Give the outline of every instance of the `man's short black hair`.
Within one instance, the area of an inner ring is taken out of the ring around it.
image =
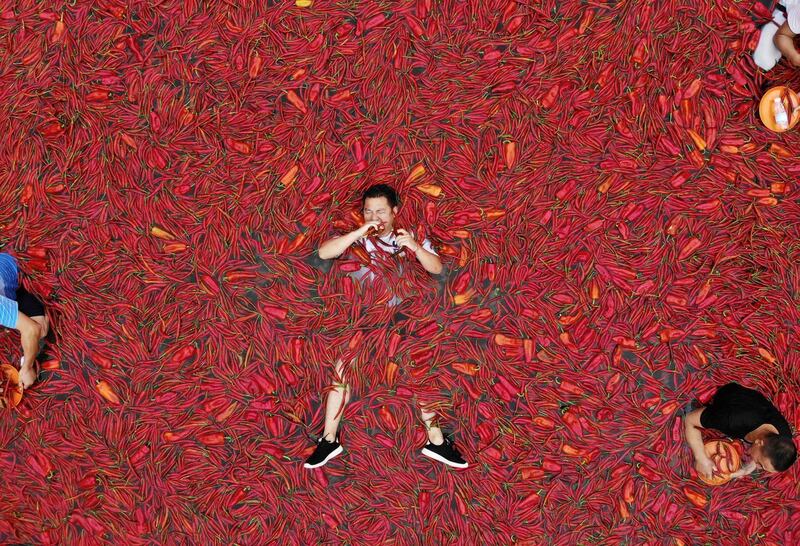
[[[397,193],[392,187],[386,184],[376,184],[367,188],[364,192],[362,198],[362,207],[367,199],[385,197],[387,200],[391,208],[399,206],[399,201]]]
[[[795,461],[797,456],[797,450],[794,441],[789,437],[772,434],[765,439],[764,446],[764,452],[771,462],[776,471],[784,471],[791,467]]]

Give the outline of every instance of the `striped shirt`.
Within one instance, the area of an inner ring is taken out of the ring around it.
[[[0,325],[9,328],[15,328],[17,324],[18,314],[18,305],[16,299],[16,294],[18,287],[18,267],[14,257],[6,253],[0,253]]]
[[[398,246],[395,233],[390,234],[376,238],[383,248],[382,250],[378,249],[370,238],[364,237],[358,240],[356,244],[361,244],[370,255],[374,259],[378,258],[382,252],[405,258],[406,250]],[[362,284],[367,281],[371,282],[376,280],[376,272],[371,268],[367,266],[362,266],[358,271],[351,273],[351,277]],[[428,239],[424,239],[420,246],[427,251],[433,254],[438,255],[430,241]],[[387,305],[393,307],[401,303],[403,299],[395,293]],[[402,276],[405,270],[405,266],[401,262],[397,271],[398,276]]]

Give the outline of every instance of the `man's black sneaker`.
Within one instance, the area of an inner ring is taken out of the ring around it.
[[[338,440],[338,435],[335,440],[331,442],[324,439],[324,437],[319,439],[317,447],[312,455],[308,458],[304,464],[304,468],[312,469],[320,467],[324,465],[333,458],[342,453],[343,449]]]
[[[426,456],[450,466],[457,468],[467,468],[468,464],[463,458],[450,439],[445,438],[444,442],[438,446],[429,441],[422,450],[422,454]]]

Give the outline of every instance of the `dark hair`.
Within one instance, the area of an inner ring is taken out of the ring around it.
[[[399,201],[397,193],[391,186],[384,184],[376,184],[367,188],[362,195],[362,207],[367,199],[385,197],[387,200],[391,208],[399,206]]]
[[[764,439],[764,453],[770,460],[776,471],[785,471],[795,462],[797,454],[797,450],[792,438],[775,434],[771,434]]]

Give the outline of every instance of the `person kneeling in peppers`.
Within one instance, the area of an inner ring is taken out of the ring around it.
[[[794,39],[800,32],[800,0],[781,0],[773,13],[773,20],[762,27],[758,44],[753,53],[753,61],[763,70],[768,71],[772,69],[782,56],[786,56],[789,62],[796,67],[800,67],[800,53],[794,45]]]
[[[43,305],[39,300],[22,287],[19,281],[19,271],[15,258],[8,253],[0,253],[0,325],[18,330],[20,334],[23,356],[20,368],[20,384],[23,389],[29,388],[37,379],[36,358],[40,349],[40,342],[48,335],[49,323]]]
[[[394,317],[390,322],[393,327],[405,319],[397,310],[403,300],[398,294],[398,284],[392,277],[400,278],[415,259],[428,274],[439,275],[444,267],[429,240],[417,241],[413,233],[402,229],[396,229],[394,224],[399,208],[398,196],[393,188],[384,184],[370,186],[363,194],[362,203],[364,223],[358,228],[341,236],[326,240],[318,249],[320,259],[328,260],[338,258],[351,249],[355,255],[359,252],[370,262],[351,273],[352,278],[365,290],[386,290],[386,305],[393,308]],[[321,467],[343,451],[337,431],[344,407],[350,397],[350,388],[345,379],[345,362],[349,362],[352,368],[356,361],[345,355],[336,362],[336,380],[327,396],[323,436],[319,438],[316,449],[303,466],[310,469]],[[454,445],[435,423],[436,414],[421,404],[421,416],[427,430],[428,442],[421,451],[423,455],[453,467],[465,469],[468,465]],[[366,317],[366,329],[376,331],[386,325],[380,323],[383,309],[367,309],[361,313]],[[376,321],[371,324],[367,321],[371,318]]]
[[[708,406],[691,411],[684,419],[684,426],[686,441],[694,454],[696,471],[703,477],[710,478],[716,469],[714,464],[706,454],[700,427],[717,430],[732,438],[741,439],[750,445],[748,452],[750,460],[739,470],[731,474],[732,479],[748,475],[758,468],[770,473],[786,471],[796,461],[797,451],[788,422],[768,399],[758,392],[734,383],[730,383],[719,388]]]

